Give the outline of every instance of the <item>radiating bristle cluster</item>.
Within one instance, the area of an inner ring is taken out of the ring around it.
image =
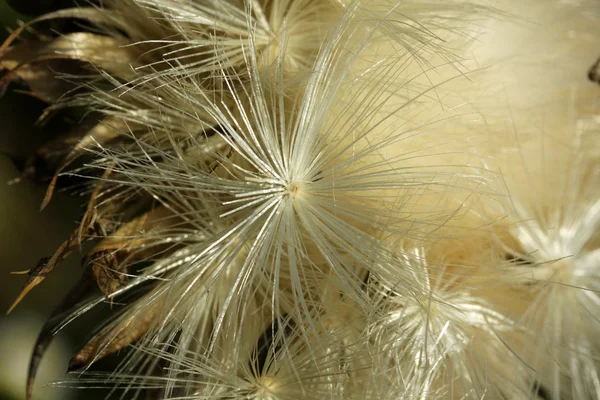
[[[68,132],[45,145],[35,154],[52,169],[45,205],[66,175],[78,182],[74,188],[89,198],[78,228],[53,255],[34,267],[18,301],[85,240],[93,242],[83,260],[88,268],[45,325],[31,360],[28,397],[39,361],[53,336],[68,323],[103,301],[123,303],[71,360],[70,371],[86,371],[94,362],[129,346],[118,369],[108,373],[84,372],[78,381],[59,384],[108,387],[110,398],[299,400],[303,399],[600,399],[600,297],[600,122],[600,88],[586,80],[600,33],[600,12],[589,2],[448,1],[230,0],[115,0],[57,11],[22,26],[0,47],[0,68],[6,71],[0,84],[21,80],[55,112],[83,108],[85,117]],[[28,28],[56,19],[77,21],[77,31],[45,36]],[[563,66],[547,62],[554,49],[566,60]]]

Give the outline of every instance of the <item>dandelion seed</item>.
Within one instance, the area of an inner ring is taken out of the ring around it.
[[[435,247],[428,250],[400,243],[397,260],[387,268],[387,275],[371,275],[367,289],[373,298],[375,306],[368,323],[368,334],[377,344],[383,360],[380,364],[388,363],[394,370],[395,386],[412,398],[444,397],[449,398],[480,398],[486,396],[501,396],[527,393],[527,386],[522,383],[520,389],[516,378],[511,387],[505,384],[506,373],[502,365],[502,355],[508,353],[495,335],[511,331],[514,323],[496,309],[494,302],[485,297],[483,289],[478,286],[471,270],[479,267],[453,263],[452,259],[436,253]],[[407,288],[398,278],[402,274],[414,274],[414,285]],[[437,253],[446,246],[438,245]],[[477,354],[485,347],[485,354]]]

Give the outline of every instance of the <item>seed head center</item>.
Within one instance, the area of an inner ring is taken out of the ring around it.
[[[301,190],[301,184],[300,184],[297,182],[291,182],[287,184],[286,188],[288,195],[289,195],[293,198],[295,198]]]

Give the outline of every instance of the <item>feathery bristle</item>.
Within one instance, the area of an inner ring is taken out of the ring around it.
[[[70,371],[83,371],[82,380],[60,384],[109,388],[108,398],[136,399],[151,394],[167,399],[467,399],[600,398],[598,322],[600,193],[597,85],[590,83],[598,54],[589,54],[600,35],[600,15],[588,0],[496,4],[490,1],[200,0],[112,0],[41,16],[15,31],[0,49],[1,89],[20,79],[51,106],[46,117],[73,108],[86,112],[81,123],[36,153],[56,170],[43,205],[66,176],[84,180],[76,189],[90,200],[79,226],[52,257],[44,258],[32,271],[15,305],[85,240],[94,242],[82,259],[87,271],[46,323],[31,361],[28,397],[39,361],[53,336],[68,323],[103,301],[123,302],[71,359]],[[78,19],[76,32],[28,36],[28,28],[52,19]],[[105,374],[88,371],[93,362],[131,346],[117,369]]]

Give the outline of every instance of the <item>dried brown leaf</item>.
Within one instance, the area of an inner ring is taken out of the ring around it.
[[[169,217],[173,217],[173,213],[165,207],[160,206],[155,208],[123,225],[110,236],[101,241],[91,250],[90,255],[100,251],[113,250],[122,250],[131,249],[143,245],[148,239],[143,234],[151,229],[166,225],[170,222]]]
[[[59,170],[66,167],[64,161],[69,157],[74,159],[85,151],[77,144],[89,134],[93,134],[97,129],[98,121],[102,119],[98,114],[92,113],[91,115],[75,125],[72,129],[49,140],[36,149],[35,154],[26,159],[22,168],[20,177],[14,181],[29,180],[35,180],[41,182],[46,182],[52,179]],[[104,140],[98,140],[98,143],[103,144]],[[76,154],[70,155],[75,150]]]
[[[46,351],[57,333],[75,319],[84,314],[89,310],[102,302],[106,298],[102,295],[93,294],[95,283],[90,269],[86,269],[80,280],[69,292],[53,312],[49,319],[47,320],[38,337],[30,361],[27,378],[26,396],[26,400],[30,400],[32,395],[34,381],[40,364]],[[141,336],[148,328],[143,328],[144,321],[134,321],[138,327],[131,327],[132,330],[129,335],[130,344],[135,340],[133,331],[137,331],[137,335]],[[142,311],[141,318],[146,320],[149,326],[158,310],[150,310],[147,308]],[[127,288],[122,288],[121,291],[125,291],[141,284],[147,281],[147,279],[139,278],[133,280],[129,283]],[[105,332],[104,338],[110,339],[109,334],[110,330],[105,328],[102,332]],[[124,330],[124,326],[114,323],[108,326],[121,326]],[[128,335],[123,334],[119,337],[123,338]],[[97,334],[95,338],[100,338]]]
[[[64,35],[49,41],[25,42],[15,46],[0,50],[0,69],[9,71],[0,79],[0,88],[3,92],[9,84],[16,79],[20,79],[27,83],[36,97],[52,101],[57,99],[73,88],[72,84],[55,78],[57,73],[78,74],[73,70],[69,69],[68,64],[64,64],[64,60],[73,60],[93,64],[98,68],[118,77],[126,79],[133,74],[132,66],[136,65],[138,56],[130,47],[126,47],[127,42],[123,40],[86,32],[77,32]]]
[[[58,264],[66,258],[79,243],[78,237],[79,233],[77,228],[70,236],[57,250],[52,257],[48,258],[46,257],[41,259],[33,269],[29,271],[27,280],[23,288],[9,309],[7,314],[11,313],[12,311],[33,288],[41,283],[55,267]]]
[[[123,285],[127,283],[127,267],[128,263],[124,261],[132,250],[148,244],[150,239],[144,236],[144,232],[162,225],[167,224],[172,213],[167,209],[163,207],[157,207],[137,218],[123,225],[110,236],[98,243],[88,254],[83,260],[87,259],[92,268],[93,274],[100,289],[107,295],[112,293]],[[136,257],[144,257],[145,252],[137,252]],[[131,261],[130,257],[127,261]]]
[[[155,302],[134,313],[130,313],[123,316],[103,329],[96,335],[82,348],[73,356],[69,364],[68,372],[82,371],[94,362],[120,350],[137,341],[146,333],[154,321],[160,310],[160,301]]]
[[[40,22],[63,18],[72,19],[70,18],[84,20],[98,24],[103,24],[117,28],[126,31],[127,26],[123,20],[110,11],[103,9],[89,7],[87,8],[73,8],[60,10],[45,14],[28,22],[23,24],[13,31],[0,48],[0,53],[10,47],[21,35],[25,30]]]
[[[55,309],[44,325],[36,341],[33,353],[30,359],[27,378],[26,391],[26,399],[30,400],[32,396],[34,383],[41,361],[53,338],[60,328],[67,321],[73,318],[73,312],[80,309],[82,300],[88,297],[93,289],[93,281],[89,273],[85,273],[80,280],[69,292]]]
[[[86,151],[98,145],[102,145],[120,136],[123,131],[127,129],[127,125],[123,120],[112,117],[108,117],[87,131],[76,143],[69,152],[57,169],[51,181],[48,186],[46,193],[42,202],[41,209],[46,207],[51,199],[60,173],[69,165]]]
[[[43,63],[33,63],[37,53],[44,44],[44,42],[27,42],[4,50],[0,50],[0,71],[8,71],[0,80],[0,95],[4,92],[10,83],[17,80],[23,81],[29,88],[33,96],[38,98],[43,101],[50,103],[55,101],[73,88],[72,84],[64,80],[55,79],[56,71],[60,71],[64,73],[75,73],[77,72],[73,65],[66,65],[63,60],[51,59],[47,60]]]
[[[135,65],[137,61],[137,56],[128,46],[126,41],[119,39],[86,32],[77,32],[58,37],[45,45],[40,47],[33,62],[37,62],[50,59],[71,59],[94,64],[97,67],[119,77],[125,78],[131,75],[131,65]]]
[[[100,290],[106,295],[113,293],[127,283],[126,270],[126,266],[118,260],[116,252],[106,251],[95,252],[92,259],[90,262],[93,275]]]
[[[28,279],[20,293],[9,309],[7,314],[11,312],[34,287],[38,285],[53,271],[56,266],[69,256],[76,247],[80,245],[83,240],[89,240],[93,238],[89,235],[96,229],[94,227],[98,222],[96,207],[96,202],[99,192],[104,184],[101,180],[96,186],[92,193],[85,213],[80,223],[78,228],[74,230],[66,241],[64,241],[51,257],[45,257],[40,260],[35,267],[28,272]]]

